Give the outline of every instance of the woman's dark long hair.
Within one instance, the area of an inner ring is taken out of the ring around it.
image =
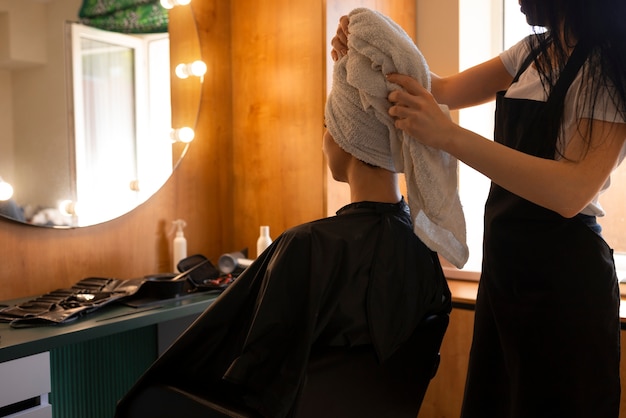
[[[538,42],[530,42],[530,48],[537,53],[535,63],[545,89],[549,93],[559,77],[559,70],[563,69],[574,46],[579,42],[586,42],[590,48],[588,63],[582,74],[582,81],[587,90],[585,101],[578,104],[588,106],[591,110],[595,109],[600,92],[607,89],[622,118],[626,121],[626,23],[626,0],[522,0],[521,4],[530,24],[545,27],[548,31],[535,37]],[[562,117],[562,108],[558,123],[560,124]]]

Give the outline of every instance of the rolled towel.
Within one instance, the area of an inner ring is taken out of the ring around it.
[[[407,74],[420,82],[426,89],[430,90],[430,72],[425,58],[404,30],[387,16],[366,8],[358,8],[349,13],[348,54],[335,62],[332,89],[327,101],[325,115],[327,127],[335,140],[344,150],[365,162],[396,172],[405,174],[407,186],[407,196],[416,235],[432,250],[437,252],[460,269],[466,262],[469,254],[466,242],[465,220],[458,193],[458,160],[449,154],[424,145],[395,127],[393,118],[387,114],[390,104],[387,98],[390,91],[401,88],[387,80],[385,75],[391,73]]]

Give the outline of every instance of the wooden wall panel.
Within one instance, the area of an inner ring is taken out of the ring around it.
[[[233,157],[233,181],[230,189],[233,199],[232,228],[235,250],[248,246],[251,258],[256,256],[256,243],[260,225],[269,225],[271,237],[275,238],[286,229],[295,225],[322,217],[324,213],[323,158],[321,147],[323,131],[324,65],[323,4],[307,0],[277,0],[270,3],[253,0],[239,0],[232,5]]]
[[[450,318],[450,323],[441,346],[441,361],[436,375],[430,384],[419,413],[418,418],[459,418],[461,410],[472,338],[474,319],[474,311],[470,309],[453,309]]]

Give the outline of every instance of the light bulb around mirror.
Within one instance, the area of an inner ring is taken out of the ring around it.
[[[190,0],[160,0],[160,2],[161,6],[167,9],[171,9],[176,6],[182,6],[190,4]]]
[[[71,200],[64,200],[60,202],[59,201],[58,208],[59,211],[62,215],[67,216],[78,216],[80,210],[79,207],[79,203]]]
[[[175,72],[176,76],[181,79],[185,79],[189,77],[189,75],[187,72],[187,64],[180,64],[176,66]]]
[[[201,77],[205,74],[207,70],[207,66],[204,62],[200,60],[195,60],[197,61],[192,62],[189,67],[190,69],[190,73],[195,76],[200,77]]]
[[[192,141],[195,137],[195,133],[193,129],[189,127],[181,127],[183,128],[173,129],[170,134],[171,139],[175,142],[179,142],[188,143]]]
[[[0,201],[4,201],[8,200],[13,196],[14,190],[12,186],[8,183],[4,181],[0,178]]]
[[[131,191],[138,192],[140,191],[139,180],[137,179],[133,180],[129,183],[129,188]]]
[[[195,61],[187,64],[184,63],[178,64],[175,70],[175,73],[179,78],[184,79],[188,78],[190,76],[203,77],[207,70],[207,66],[204,62],[200,60]]]

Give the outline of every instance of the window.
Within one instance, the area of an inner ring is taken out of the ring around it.
[[[532,32],[531,27],[527,25],[524,15],[520,12],[518,3],[510,0],[460,0],[459,57],[460,71],[491,58]],[[482,258],[483,210],[490,183],[486,177],[460,162],[460,179],[459,183],[461,199],[466,217],[468,241],[471,256],[462,271],[469,272],[480,272]],[[611,176],[612,187],[600,197],[600,202],[608,215],[597,219],[603,228],[603,237],[614,250],[619,280],[626,280],[626,164],[622,164]],[[478,133],[487,138],[493,138],[494,115],[495,103],[489,103],[459,111],[459,122],[461,126]],[[476,273],[461,277],[477,278]]]
[[[70,113],[73,117],[75,193],[74,201],[80,206],[80,210],[74,208],[74,215],[78,215],[74,221],[78,225],[90,225],[119,216],[151,196],[170,175],[172,167],[172,150],[170,137],[169,40],[165,34],[135,36],[101,30],[72,22],[69,27],[72,67]]]
[[[504,18],[504,9],[503,0],[459,0],[459,7],[460,24],[459,33],[459,70],[463,70],[491,58],[501,52],[504,47]],[[466,218],[467,230],[467,240],[470,251],[469,259],[462,271],[477,272],[481,270],[482,254],[483,224],[484,206],[489,190],[490,182],[485,176],[464,164],[459,163],[459,184],[460,196]],[[494,114],[495,108],[495,103],[487,103],[482,105],[459,111],[459,121],[460,125],[487,138],[493,139]],[[471,278],[478,278],[476,274]]]

